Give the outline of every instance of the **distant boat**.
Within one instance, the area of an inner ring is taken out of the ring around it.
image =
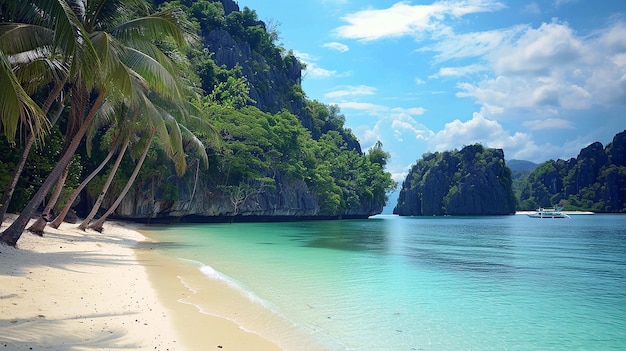
[[[561,213],[561,208],[539,208],[533,213],[529,213],[528,216],[532,218],[570,218],[570,216],[562,212]]]

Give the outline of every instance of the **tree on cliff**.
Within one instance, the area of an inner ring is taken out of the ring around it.
[[[425,154],[412,168],[404,181],[394,213],[401,215],[429,216],[434,215],[502,215],[515,213],[516,200],[512,188],[511,172],[504,164],[504,155],[501,149],[485,149],[480,143],[464,147],[461,151],[450,151]]]

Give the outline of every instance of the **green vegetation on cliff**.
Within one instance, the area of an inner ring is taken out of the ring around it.
[[[531,210],[539,207],[562,206],[566,210],[578,210],[600,212],[626,212],[626,130],[615,136],[612,142],[604,148],[602,144],[598,142],[593,143],[580,151],[578,156],[569,160],[550,160],[543,163],[530,173],[522,189],[520,197],[520,209],[525,210]]]
[[[3,210],[20,211],[42,184],[46,184],[45,205],[53,205],[56,214],[80,182],[104,164],[103,170],[88,184],[74,203],[79,214],[85,215],[100,194],[104,192],[103,209],[119,205],[116,216],[139,219],[178,216],[214,217],[257,216],[298,216],[304,218],[366,217],[381,212],[395,183],[384,169],[389,156],[379,144],[364,153],[352,132],[344,126],[345,118],[336,106],[329,106],[308,99],[301,86],[302,63],[277,43],[278,33],[258,19],[256,12],[246,7],[242,9],[232,0],[156,1],[151,11],[143,1],[95,0],[84,13],[60,0],[49,7],[41,7],[38,0],[17,3],[0,0],[0,20],[8,23],[0,34],[0,55],[3,60],[2,72],[33,94],[15,103],[32,110],[32,116],[39,116],[39,108],[30,103],[48,99],[60,112],[58,122],[46,131],[48,124],[2,115],[0,149],[0,192],[5,194],[30,134],[45,135],[30,153],[11,202],[3,206]],[[15,43],[41,46],[40,53],[80,47],[82,57],[72,50],[49,58],[62,71],[28,78],[27,63],[10,58],[32,49],[19,47]],[[43,41],[12,41],[7,34],[14,24],[23,21],[49,26],[49,34],[64,24],[79,30],[60,33],[67,42]],[[59,164],[79,126],[85,136],[73,156],[67,175]],[[58,201],[48,191],[55,181],[63,190]],[[97,53],[108,46],[125,49]],[[152,57],[152,66],[138,59]],[[119,154],[119,168],[112,164]],[[147,31],[139,39],[132,34]],[[131,51],[123,45],[137,45]],[[79,57],[94,61],[77,62]],[[15,131],[23,132],[22,137],[15,137]],[[159,29],[154,20],[167,27]],[[80,97],[75,90],[77,86],[82,89]],[[37,87],[26,86],[35,80]],[[11,70],[21,73],[14,77]]]
[[[505,166],[503,150],[497,149],[487,149],[479,144],[464,147],[461,151],[450,151],[425,154],[411,169],[402,186],[397,205],[394,210],[394,214],[409,216],[455,215],[503,215],[515,213],[516,200],[512,188],[511,171]]]

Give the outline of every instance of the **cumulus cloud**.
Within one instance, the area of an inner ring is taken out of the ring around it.
[[[499,122],[485,118],[481,113],[474,113],[471,119],[464,122],[458,119],[446,124],[443,129],[433,134],[428,140],[428,150],[433,151],[444,151],[456,149],[460,149],[464,146],[479,143],[486,147],[504,149],[506,160],[515,159],[520,159],[538,162],[543,162],[549,159],[566,159],[575,155],[579,150],[588,145],[589,141],[579,138],[559,146],[548,143],[537,145],[531,134],[519,132],[509,132]],[[556,119],[528,122],[530,127],[535,126],[541,129],[541,123],[554,125],[560,128],[569,128],[569,121]]]
[[[414,5],[406,1],[399,2],[386,9],[367,9],[350,14],[342,18],[347,24],[336,29],[336,33],[339,37],[367,41],[377,40],[385,38],[395,38],[409,35],[418,37],[425,33],[444,32],[449,30],[443,21],[447,16],[456,18],[475,13],[495,11],[504,7],[501,2],[489,0],[459,0],[457,1],[444,1],[436,2],[430,5]]]
[[[488,56],[497,75],[547,75],[560,65],[568,65],[575,62],[580,62],[581,58],[588,57],[588,47],[583,44],[582,39],[575,36],[573,30],[565,23],[551,22],[553,23],[544,23],[537,29],[529,28],[514,42],[502,45]]]
[[[480,143],[487,147],[502,148],[507,148],[507,150],[515,150],[524,148],[532,144],[528,134],[518,132],[511,135],[495,120],[490,120],[478,113],[474,113],[472,119],[466,122],[463,122],[457,119],[446,124],[443,129],[435,134],[429,141],[429,149],[432,151],[442,151],[461,148],[465,145]]]
[[[626,25],[622,22],[616,22],[606,29],[585,37],[579,36],[566,23],[554,22],[542,24],[538,29],[528,28],[518,37],[484,57],[493,72],[493,77],[474,83],[462,82],[458,84],[459,92],[456,96],[473,98],[480,104],[496,107],[503,113],[515,109],[526,109],[542,116],[555,116],[562,111],[591,109],[594,105],[626,104]]]

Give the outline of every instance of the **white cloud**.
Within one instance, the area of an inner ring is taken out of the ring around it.
[[[347,45],[337,42],[331,42],[323,44],[323,47],[327,48],[343,53],[349,51],[349,47]]]
[[[463,122],[457,119],[446,124],[443,130],[439,131],[430,139],[428,143],[430,151],[443,151],[456,149],[460,149],[464,146],[479,143],[486,147],[495,148],[500,148],[505,150],[505,157],[508,159],[523,157],[522,159],[533,160],[540,158],[545,160],[545,154],[541,155],[533,154],[539,150],[532,140],[529,134],[517,132],[512,135],[508,132],[496,121],[487,119],[479,113],[474,113],[473,118],[466,122]]]
[[[429,76],[429,78],[434,79],[442,77],[458,77],[471,75],[488,69],[482,65],[474,64],[472,65],[457,67],[444,67],[440,68],[436,74]]]
[[[349,109],[366,112],[368,115],[376,117],[392,118],[396,118],[399,116],[405,116],[422,115],[426,110],[421,107],[403,108],[405,107],[393,107],[370,103],[357,102],[351,101],[352,102],[345,101],[337,103],[337,104],[342,110]]]
[[[318,58],[310,55],[310,54],[297,51],[294,51],[294,55],[301,61],[306,64],[306,68],[303,74],[312,78],[320,79],[332,77],[338,75],[337,71],[333,70],[329,70],[321,67],[315,62],[319,59]]]
[[[474,98],[478,103],[494,107],[503,115],[521,109],[541,117],[560,115],[569,110],[587,110],[599,105],[626,105],[626,25],[622,22],[613,23],[608,28],[584,37],[577,35],[567,24],[554,21],[542,24],[538,29],[529,28],[518,37],[485,57],[492,68],[495,76],[473,83],[461,82],[457,86],[460,90],[457,96]]]
[[[419,140],[427,140],[434,134],[427,127],[423,125],[418,123],[412,119],[392,119],[391,125],[394,135],[398,141],[404,141],[403,136],[405,133],[409,133],[414,139]]]
[[[388,38],[396,38],[404,36],[419,36],[425,33],[444,32],[449,31],[444,22],[445,17],[452,17],[456,18],[475,13],[496,11],[504,7],[501,2],[489,0],[458,0],[456,1],[444,1],[436,2],[431,5],[412,5],[407,1],[401,1],[385,9],[375,9],[371,8],[350,14],[342,18],[348,25],[342,26],[336,29],[336,34],[343,38],[371,41]]]
[[[368,112],[368,114],[373,115],[378,115],[380,112],[389,110],[388,107],[371,103],[355,102],[341,102],[337,104],[342,110],[346,109],[350,109],[364,111]]]
[[[572,110],[585,109],[591,107],[591,94],[583,88],[566,81],[551,77],[545,78],[529,79],[525,77],[514,77],[498,76],[497,78],[484,80],[475,85],[468,83],[459,83],[458,87],[461,91],[456,95],[460,97],[471,97],[481,104],[489,106],[489,111],[503,114],[512,109],[534,110],[539,116],[550,116],[559,114],[559,110]]]
[[[554,22],[550,23],[544,23],[537,29],[528,28],[516,41],[501,46],[486,57],[490,60],[496,74],[501,75],[531,75],[538,76],[547,75],[560,67],[574,63],[580,62],[582,58],[589,57],[588,48],[583,43],[581,39],[575,36],[573,30],[566,24]]]
[[[347,96],[372,95],[376,93],[376,88],[368,86],[362,85],[357,86],[347,86],[342,89],[330,92],[325,94],[324,97],[328,99],[332,99],[339,98]]]
[[[574,128],[571,121],[563,119],[557,118],[548,118],[546,119],[539,119],[531,120],[523,122],[523,125],[527,128],[531,130],[556,129],[572,129]]]
[[[308,62],[310,63],[306,63],[307,66],[304,74],[313,78],[326,78],[331,77],[337,75],[337,71],[334,70],[330,70],[319,67],[316,63]]]
[[[588,145],[589,141],[579,138],[571,142],[567,142],[562,146],[558,146],[548,143],[538,145],[528,133],[516,132],[512,133],[506,130],[496,121],[487,119],[479,113],[474,113],[473,118],[463,123],[458,119],[446,124],[442,130],[436,133],[428,141],[428,150],[433,151],[446,151],[456,149],[460,149],[464,146],[479,143],[486,147],[503,149],[507,160],[516,159],[527,160],[535,162],[543,162],[549,159],[568,159],[576,156],[580,149]],[[567,121],[549,120],[545,123],[562,124],[567,126]]]
[[[420,85],[427,83],[422,79],[418,77],[416,77],[415,80],[415,84]]]
[[[528,29],[528,27],[523,25],[518,25],[510,28],[479,32],[475,32],[460,34],[449,33],[450,35],[441,39],[434,44],[418,49],[419,52],[432,51],[437,53],[434,58],[436,63],[454,59],[479,57],[487,55],[515,38]]]

